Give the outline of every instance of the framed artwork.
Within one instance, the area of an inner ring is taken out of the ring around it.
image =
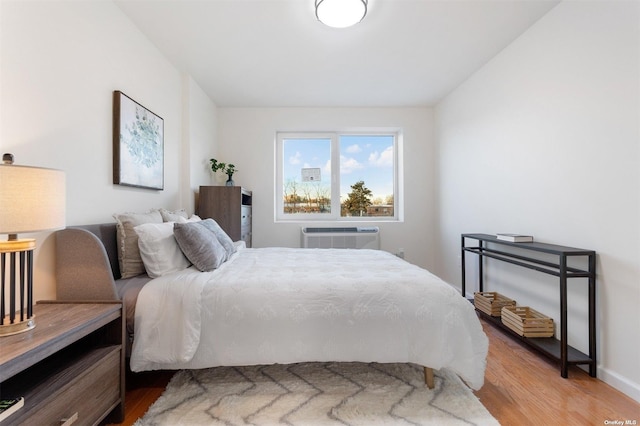
[[[164,124],[163,119],[120,91],[114,91],[113,110],[113,174],[114,184],[159,190],[163,190],[164,180]]]

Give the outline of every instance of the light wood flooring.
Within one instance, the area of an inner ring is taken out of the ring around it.
[[[502,331],[481,321],[490,341],[490,346],[484,387],[475,393],[482,403],[503,426],[518,425],[550,425],[591,426],[613,424],[606,421],[621,421],[623,426],[635,425],[640,426],[640,404],[600,380],[593,378],[577,367],[570,367],[568,380],[561,378],[558,365],[512,339]],[[126,399],[126,419],[121,425],[132,425],[162,393],[173,372],[151,372],[128,376]]]

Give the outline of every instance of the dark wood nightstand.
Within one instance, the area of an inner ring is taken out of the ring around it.
[[[74,425],[96,424],[107,418],[113,422],[122,422],[124,418],[125,377],[124,372],[124,325],[121,303],[111,301],[107,302],[69,303],[53,301],[38,303],[34,308],[36,328],[28,332],[0,338],[0,393],[2,398],[25,397],[24,406],[2,422],[2,426],[17,424],[50,425]]]

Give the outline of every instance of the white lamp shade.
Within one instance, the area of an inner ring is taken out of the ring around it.
[[[59,170],[4,164],[0,164],[0,234],[13,234],[34,232],[61,228],[65,226],[65,202],[66,198],[65,179],[65,173]]]
[[[362,20],[366,14],[367,10],[367,4],[368,0],[316,0],[315,6],[317,19],[328,26],[336,28],[345,28],[354,25]]]

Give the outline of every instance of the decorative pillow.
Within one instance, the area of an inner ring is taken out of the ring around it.
[[[187,212],[185,209],[181,209],[173,211],[170,211],[163,208],[159,210],[161,215],[164,222],[178,222],[182,223],[187,221],[188,217],[189,217]]]
[[[148,275],[152,278],[155,278],[173,272],[185,269],[190,266],[190,263],[181,250],[174,236],[173,230],[174,222],[165,222],[160,224],[155,223],[151,223],[135,226],[134,230],[138,236],[138,244],[141,257]]]
[[[200,224],[201,222],[193,223],[174,223],[174,236],[184,254],[199,271],[210,271],[216,269],[228,258],[225,250],[216,237],[214,233]]]
[[[134,229],[135,226],[147,223],[162,223],[162,216],[157,210],[146,213],[126,213],[113,215],[117,223],[117,233],[118,255],[121,278],[130,278],[145,273],[144,265],[140,255],[138,244],[138,237]]]
[[[213,219],[209,218],[196,223],[202,226],[213,232],[220,243],[224,248],[227,254],[227,259],[234,253],[236,252],[236,248],[234,244],[232,239],[226,233]]]
[[[187,222],[198,222],[202,220],[200,217],[194,214],[188,220],[187,218]]]

